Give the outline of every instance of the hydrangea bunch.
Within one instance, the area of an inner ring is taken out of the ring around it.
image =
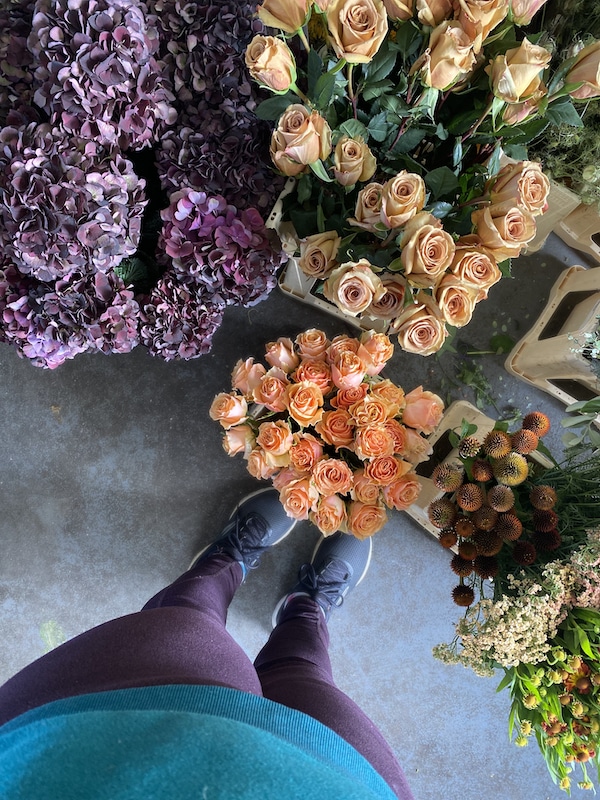
[[[21,5],[12,5],[7,8],[0,8],[0,127],[6,124],[10,116],[12,120],[20,110],[24,110],[31,121],[38,116],[31,106],[33,99],[33,83],[34,59],[27,47],[27,38],[31,29],[31,21],[33,10],[33,2]]]
[[[232,373],[232,391],[216,395],[209,412],[212,419],[217,420],[225,430],[223,447],[230,456],[241,453],[247,461],[248,472],[258,479],[272,479],[287,515],[295,519],[310,519],[326,537],[340,530],[362,539],[374,534],[387,522],[387,509],[404,510],[414,502],[422,488],[413,466],[428,459],[432,449],[424,435],[432,433],[444,413],[441,398],[419,387],[406,395],[402,388],[378,376],[393,353],[393,346],[385,333],[365,332],[359,340],[341,334],[330,341],[324,332],[312,328],[298,335],[294,342],[284,336],[266,346],[265,360],[270,368],[252,358],[238,361]]]

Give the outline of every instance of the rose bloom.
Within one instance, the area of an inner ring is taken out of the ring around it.
[[[388,508],[393,508],[399,511],[405,510],[416,501],[422,488],[417,475],[413,473],[408,473],[398,480],[382,488],[384,502]]]
[[[580,87],[570,92],[570,96],[576,99],[588,99],[600,95],[600,41],[596,41],[585,47],[579,52],[573,65],[565,78],[565,83],[571,84],[576,83],[583,82]]]
[[[546,68],[551,59],[551,54],[545,49],[530,42],[526,37],[519,46],[495,57],[485,71],[490,75],[491,85],[495,96],[507,103],[518,103],[530,97],[540,90],[540,72]]]
[[[214,420],[219,422],[223,428],[227,429],[244,421],[247,417],[247,403],[244,397],[236,394],[220,393],[214,399],[209,410],[209,416]]]
[[[433,294],[443,316],[447,323],[455,327],[462,327],[470,322],[477,300],[478,292],[463,285],[459,278],[453,275],[445,275],[435,288]]]
[[[252,429],[249,425],[241,424],[230,428],[225,432],[223,440],[223,447],[226,453],[231,456],[242,453],[246,459],[255,445],[255,436]]]
[[[381,529],[387,521],[387,515],[384,507],[379,505],[370,505],[361,503],[357,501],[351,501],[348,506],[347,511],[347,520],[346,525],[349,532],[359,539],[364,539],[373,535]]]
[[[266,372],[265,366],[260,363],[254,363],[254,358],[249,358],[244,361],[240,359],[236,364],[232,372],[232,388],[237,390],[246,396],[251,397],[254,390],[260,383]]]
[[[287,422],[283,421],[268,421],[261,424],[258,430],[257,443],[264,451],[273,455],[282,455],[287,453],[292,445],[293,438],[291,430]]]
[[[331,43],[336,54],[339,59],[345,59],[349,64],[370,62],[378,51],[388,31],[388,23],[386,10],[381,0],[330,0],[326,13],[327,23]]]
[[[487,298],[489,288],[501,280],[502,275],[491,252],[482,246],[478,237],[470,235],[460,238],[456,243],[455,255],[450,268],[452,272],[464,286],[476,292],[478,301]]]
[[[351,493],[352,499],[357,500],[362,503],[369,504],[376,504],[379,502],[381,487],[371,481],[365,476],[364,469],[361,468],[354,473],[354,481]]]
[[[372,459],[380,457],[389,456],[393,454],[394,443],[392,438],[389,433],[385,428],[383,424],[378,425],[369,425],[362,427],[356,429],[354,441],[354,450],[358,457],[362,460]]]
[[[300,357],[305,360],[313,359],[314,360],[324,360],[330,343],[326,335],[323,331],[313,328],[305,331],[297,336],[295,342]]]
[[[331,407],[347,410],[355,403],[364,398],[368,392],[370,386],[366,383],[361,383],[360,385],[343,390],[340,389],[330,401]]]
[[[404,21],[411,19],[413,12],[414,0],[383,0],[389,19]]]
[[[290,517],[297,520],[304,520],[308,519],[310,511],[315,510],[319,497],[318,492],[308,477],[290,482],[280,490],[280,500],[283,506],[285,513]]]
[[[334,269],[323,285],[324,296],[346,314],[356,316],[366,310],[373,301],[378,299],[383,295],[384,291],[380,278],[373,272],[370,263],[365,259],[361,259],[357,262],[347,262]]]
[[[271,411],[276,412],[281,412],[285,410],[284,394],[289,382],[285,372],[279,368],[271,368],[263,377],[260,383],[253,391],[253,398],[256,403],[264,406]]]
[[[432,433],[438,425],[442,417],[444,409],[444,405],[442,399],[437,395],[429,391],[424,391],[420,385],[405,396],[406,404],[402,416],[402,422],[406,425],[428,434]]]
[[[443,229],[440,221],[426,212],[422,212],[407,223],[403,233],[401,259],[405,273],[410,283],[423,288],[433,286],[437,281],[438,276],[446,270],[452,262],[455,251],[455,244],[451,235]]]
[[[339,389],[348,389],[359,386],[362,383],[366,373],[366,367],[360,356],[350,351],[344,351],[337,356],[331,364],[332,379],[335,386]]]
[[[321,420],[316,424],[315,429],[325,443],[333,446],[337,449],[342,448],[353,449],[355,423],[347,410],[341,408],[330,411],[325,411]]]
[[[330,496],[336,494],[344,495],[350,491],[353,481],[353,473],[349,466],[342,460],[333,458],[319,460],[312,471],[312,479],[317,489],[321,495]]]
[[[316,111],[310,112],[302,104],[293,104],[288,107],[279,120],[277,128],[272,135],[270,149],[270,155],[275,166],[284,174],[288,176],[294,176],[306,170],[307,165],[328,157],[331,151],[331,130],[327,122]]]
[[[394,415],[390,412],[394,410],[390,408],[386,401],[373,395],[368,395],[364,398],[350,407],[349,412],[356,425],[360,427],[371,425],[381,425],[390,417]]]
[[[433,28],[437,26],[446,19],[450,19],[453,15],[453,0],[416,0],[416,7],[418,20],[422,24]]]
[[[310,513],[309,517],[312,523],[319,529],[323,536],[327,536],[331,535],[340,529],[346,520],[346,507],[344,502],[337,494],[325,497],[321,497],[317,504],[316,510]]]
[[[305,433],[295,433],[293,436],[292,445],[289,452],[291,464],[299,473],[310,472],[323,454],[323,448],[321,444],[313,435]]]
[[[328,364],[323,361],[317,361],[310,360],[306,361],[302,361],[296,370],[293,377],[295,382],[309,381],[319,386],[324,396],[333,389],[333,384],[331,376],[331,370]]]
[[[427,460],[431,456],[433,449],[427,439],[422,436],[419,432],[412,428],[406,426],[404,434],[405,443],[404,450],[402,454],[405,460],[415,465]]]
[[[357,354],[361,357],[367,368],[367,375],[372,376],[378,375],[392,356],[393,354],[393,345],[389,338],[386,334],[376,332],[371,330],[364,332],[361,336],[359,349]]]
[[[342,352],[348,352],[357,353],[360,346],[360,343],[358,339],[342,334],[334,337],[334,338],[331,342],[327,352],[327,357],[331,365],[334,362]]]
[[[424,181],[419,175],[403,170],[383,185],[382,194],[380,220],[388,228],[396,228],[403,225],[424,207],[426,191]]]
[[[540,162],[522,161],[505,165],[490,183],[490,194],[491,202],[496,208],[502,204],[506,204],[505,211],[516,204],[535,216],[543,214],[547,207],[547,200],[550,188],[549,178],[543,173]]]
[[[373,175],[376,169],[376,161],[371,151],[362,138],[353,139],[347,136],[342,136],[337,143],[334,152],[334,175],[339,184],[346,186],[352,186],[359,181],[363,182],[369,180]]]
[[[393,327],[397,331],[399,344],[404,350],[425,356],[437,352],[442,346],[448,334],[443,317],[435,301],[423,292],[419,292],[415,298],[415,302],[406,308],[393,323]]]
[[[431,31],[428,49],[414,62],[409,74],[419,74],[422,83],[426,86],[446,91],[461,80],[473,70],[476,64],[476,56],[474,50],[474,38],[467,34],[459,22],[446,20]]]
[[[492,205],[480,209],[472,213],[471,218],[478,235],[484,246],[488,247],[498,261],[506,258],[518,256],[524,246],[536,236],[536,224],[535,219],[530,213],[515,206],[503,213],[503,205],[497,208]],[[497,211],[502,212],[496,216]]]
[[[301,381],[303,382],[287,385],[284,396],[284,400],[287,408],[290,414],[300,427],[304,427],[313,425],[321,419],[323,412],[323,395],[319,387],[315,384],[309,381]]]
[[[256,35],[248,46],[245,56],[246,65],[252,77],[261,85],[277,93],[285,93],[296,80],[296,68],[294,56],[284,41],[276,37]]]
[[[404,454],[406,447],[406,427],[400,423],[397,419],[389,419],[384,424],[384,428],[392,438],[394,447],[393,454],[402,455]]]
[[[291,339],[283,337],[279,337],[276,342],[269,342],[266,346],[265,360],[273,367],[277,367],[287,373],[291,372],[300,364],[300,358],[296,353]]]
[[[299,472],[292,466],[288,466],[278,471],[272,478],[273,487],[280,492],[286,486],[293,482],[306,477],[306,475]]]
[[[513,22],[521,27],[529,24],[537,12],[548,0],[510,0],[510,15]]]
[[[506,104],[502,113],[502,120],[504,124],[511,126],[518,125],[525,121],[528,117],[536,114],[540,108],[542,102],[547,92],[540,78],[538,90],[524,102],[511,104]]]
[[[480,35],[482,43],[491,31],[508,16],[508,0],[458,0],[457,4],[458,8],[455,15],[465,31],[474,37],[475,32]]]
[[[280,468],[267,462],[264,451],[260,448],[256,446],[249,454],[247,460],[247,469],[250,474],[253,477],[260,480],[269,478],[276,474]]]
[[[266,26],[279,29],[288,33],[292,34],[296,32],[303,26],[309,11],[309,0],[264,0],[263,4],[258,7],[258,15],[260,19]]]
[[[405,407],[405,394],[403,389],[387,379],[374,383],[371,388],[371,396],[383,399],[390,410],[390,416],[394,416]]]
[[[380,216],[381,212],[383,185],[376,182],[371,182],[359,191],[355,207],[355,217],[347,219],[349,224],[372,232],[377,230],[377,224],[381,222]]]
[[[393,319],[402,311],[406,294],[407,281],[400,275],[394,274],[382,275],[381,281],[385,291],[379,300],[372,302],[366,312],[370,316],[385,319]]]
[[[366,477],[373,482],[383,486],[388,485],[399,479],[411,469],[411,464],[392,455],[387,455],[374,458],[366,463],[364,467]]]
[[[299,267],[306,276],[322,279],[328,276],[338,264],[336,259],[341,240],[336,231],[327,231],[323,233],[311,235],[300,241],[300,252]]]

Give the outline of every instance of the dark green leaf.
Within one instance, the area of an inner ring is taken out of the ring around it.
[[[386,120],[386,113],[383,111],[373,117],[370,121],[368,127],[369,134],[378,142],[382,142],[385,140],[388,130],[388,126]]]
[[[290,104],[297,102],[297,98],[291,91],[285,95],[277,95],[269,98],[259,104],[255,112],[257,117],[264,120],[277,120]]]
[[[387,265],[387,269],[392,272],[399,271],[403,269],[403,264],[401,258],[396,258]]]
[[[353,119],[349,119],[340,125],[338,130],[343,134],[353,139],[361,138],[366,142],[368,139],[369,133],[365,125],[357,120]]]
[[[393,82],[387,79],[384,79],[370,84],[361,92],[364,99],[368,101],[379,97],[393,87]]]
[[[503,149],[507,156],[514,159],[518,161],[523,160],[527,160],[528,153],[527,148],[523,145],[514,145],[506,144]]]
[[[505,135],[505,142],[512,145],[518,144],[525,145],[541,134],[550,123],[547,119],[535,119],[530,122],[525,122],[524,124],[508,129]]]
[[[442,201],[438,201],[427,207],[432,215],[439,219],[443,219],[451,212],[454,207],[452,203]]]
[[[425,136],[427,132],[424,128],[414,126],[407,129],[399,138],[393,149],[393,153],[408,153],[412,152]]]
[[[399,26],[396,32],[395,45],[403,55],[405,59],[416,53],[419,49],[423,38],[420,29],[413,24],[412,21],[407,21]]]
[[[389,39],[382,44],[374,57],[365,69],[366,81],[365,85],[367,86],[388,76],[393,69],[398,55],[397,51],[389,48]]]
[[[402,112],[408,110],[408,106],[401,98],[396,95],[385,95],[380,98],[379,103],[380,107],[392,113],[397,114],[400,119],[402,116]]]
[[[447,194],[455,192],[458,187],[458,179],[451,169],[445,166],[433,170],[425,175],[425,182],[432,192],[435,199]]]
[[[574,127],[583,127],[584,124],[573,104],[569,98],[563,98],[555,102],[549,104],[546,114],[546,118],[554,125],[568,125]]]
[[[298,202],[301,204],[310,198],[312,191],[312,181],[311,176],[307,173],[300,175],[296,190]]]
[[[509,258],[498,263],[498,267],[501,273],[505,277],[511,277],[511,270],[512,260]]]
[[[319,204],[317,208],[317,222],[318,232],[323,233],[326,229],[326,222],[325,217],[322,206]]]
[[[335,75],[330,73],[324,73],[319,78],[315,86],[314,94],[312,98],[317,108],[322,110],[328,107],[333,96],[335,81]]]
[[[515,340],[507,334],[496,334],[490,338],[490,350],[497,354],[509,353],[515,345]]]
[[[481,112],[474,110],[468,110],[453,117],[451,121],[448,124],[448,130],[453,135],[461,135],[467,132],[478,120]]]
[[[323,71],[323,61],[316,51],[311,48],[308,55],[307,72],[308,95],[313,96],[317,82]]]

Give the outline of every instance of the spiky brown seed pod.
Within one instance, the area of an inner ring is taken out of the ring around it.
[[[535,531],[532,536],[532,541],[534,545],[539,552],[551,552],[557,549],[560,545],[562,540],[559,532],[556,528],[546,532],[539,531]]]
[[[469,538],[473,534],[475,530],[475,526],[471,520],[464,516],[458,516],[454,523],[454,528],[458,535],[463,538]]]
[[[503,544],[503,538],[494,530],[491,531],[477,530],[473,537],[474,542],[480,555],[489,556],[493,556],[498,554],[502,548]]]
[[[465,483],[457,490],[455,499],[458,506],[464,511],[473,512],[477,510],[483,505],[484,497],[484,493],[478,485],[473,483]]]
[[[459,455],[463,458],[475,457],[479,453],[481,446],[481,442],[473,436],[467,436],[460,440],[458,447]]]
[[[547,485],[540,485],[532,488],[529,496],[532,506],[536,509],[545,510],[549,510],[553,508],[557,501],[556,491],[551,487]]]
[[[495,462],[492,466],[494,476],[499,483],[509,486],[515,486],[521,484],[528,476],[528,465],[524,455],[512,452]]]
[[[472,476],[475,481],[486,482],[492,479],[493,475],[492,468],[488,461],[478,458],[472,463]]]
[[[505,540],[514,541],[520,537],[523,531],[523,525],[516,515],[511,513],[500,513],[496,526],[497,531]]]
[[[472,561],[464,559],[459,555],[455,555],[452,559],[450,565],[452,570],[460,577],[465,577],[469,575],[473,570]]]
[[[533,563],[537,557],[537,552],[535,547],[531,542],[521,541],[517,541],[512,551],[513,558],[518,565],[527,566]]]
[[[461,584],[455,587],[452,591],[452,596],[454,603],[462,607],[466,607],[472,604],[475,598],[474,590],[470,587]]]
[[[498,517],[498,512],[487,505],[481,506],[481,508],[474,512],[471,518],[477,529],[488,531],[495,527]]]
[[[499,430],[494,430],[489,432],[484,439],[482,447],[483,451],[489,456],[496,459],[500,458],[508,454],[511,450],[511,438],[506,432]]]
[[[460,464],[443,463],[436,466],[432,474],[432,479],[435,486],[442,491],[447,492],[454,492],[460,487],[464,479],[464,470]]]
[[[449,549],[453,547],[457,544],[458,538],[457,534],[453,528],[449,527],[442,530],[439,535],[438,539],[440,543],[444,548]]]
[[[534,451],[538,447],[539,438],[533,431],[526,429],[522,429],[511,434],[511,448],[518,453],[526,455]]]
[[[457,515],[457,507],[453,502],[446,498],[439,498],[431,503],[428,508],[428,516],[431,523],[436,527],[441,529],[451,527]]]
[[[533,516],[533,524],[535,529],[544,532],[551,530],[556,527],[559,518],[555,511],[550,509],[546,510],[534,509]]]
[[[540,438],[547,434],[550,429],[550,421],[547,415],[539,411],[534,411],[525,416],[522,423],[522,428],[533,431]]]
[[[499,484],[489,489],[487,496],[487,502],[493,509],[499,512],[508,512],[514,505],[514,493],[509,487]]]
[[[472,561],[477,555],[477,550],[476,545],[472,542],[468,541],[464,541],[460,543],[458,550],[460,556],[468,561]]]
[[[493,556],[485,556],[479,555],[474,559],[473,566],[474,572],[480,577],[484,579],[489,579],[494,577],[498,574],[499,566],[497,559]]]

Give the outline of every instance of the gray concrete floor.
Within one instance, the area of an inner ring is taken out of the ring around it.
[[[11,347],[0,345],[0,406],[3,431],[0,442],[0,680],[4,680],[44,652],[49,639],[69,638],[107,619],[137,610],[150,596],[185,569],[198,546],[213,539],[237,498],[257,487],[240,458],[229,459],[222,450],[219,426],[207,417],[213,395],[229,388],[230,371],[238,357],[262,356],[264,343],[281,335],[294,336],[306,327],[321,327],[330,335],[354,330],[277,292],[255,309],[229,309],[209,355],[188,363],[162,363],[140,348],[126,356],[82,355],[53,372],[42,371],[17,358]],[[509,743],[507,731],[508,697],[495,694],[496,680],[479,678],[460,667],[448,667],[432,659],[431,646],[451,639],[460,612],[448,596],[456,580],[448,567],[449,555],[405,514],[396,514],[374,541],[374,559],[368,577],[331,621],[332,657],[338,684],[368,712],[396,750],[417,800],[550,800],[566,796],[555,787],[535,746],[519,749]],[[487,350],[491,333],[504,331],[519,340],[543,310],[550,287],[564,267],[588,262],[552,235],[543,251],[514,263],[513,276],[494,288],[458,341],[468,351]],[[228,628],[250,656],[255,655],[269,633],[272,608],[314,546],[316,531],[306,522],[271,554],[235,596]],[[450,354],[425,359],[397,351],[386,374],[409,390],[420,383],[454,398],[474,399],[470,389],[451,382],[464,356]],[[556,424],[549,443],[558,445],[563,406],[552,398],[510,377],[503,369],[504,356],[475,357],[490,384],[500,412],[514,405],[525,411],[540,407]]]

